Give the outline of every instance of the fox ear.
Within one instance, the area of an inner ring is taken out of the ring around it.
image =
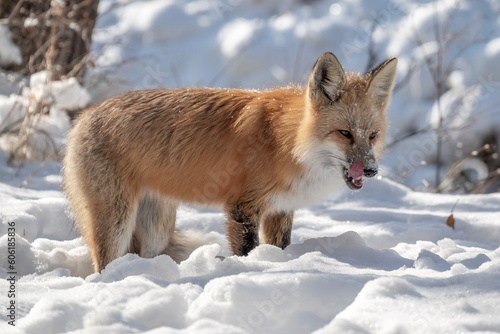
[[[388,59],[376,67],[365,74],[369,82],[368,91],[368,95],[373,99],[375,103],[381,106],[386,106],[389,104],[396,74],[397,60],[396,56]]]
[[[308,80],[309,97],[312,102],[317,105],[322,105],[330,103],[337,100],[342,95],[346,80],[345,74],[343,69],[335,55],[329,52],[325,52],[319,58],[313,68]]]

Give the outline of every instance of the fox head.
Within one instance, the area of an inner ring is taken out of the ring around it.
[[[377,159],[383,151],[384,136],[387,128],[386,109],[390,102],[393,85],[396,73],[397,58],[388,59],[364,75],[352,73],[345,73],[337,58],[332,53],[326,52],[316,62],[309,77],[306,95],[306,113],[305,118],[301,125],[300,141],[307,144],[301,148],[303,160],[313,160],[315,164],[321,164],[324,168],[333,169],[345,182],[350,189],[357,190],[361,188],[365,177],[374,177],[378,171]]]

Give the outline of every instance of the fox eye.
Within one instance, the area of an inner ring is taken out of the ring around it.
[[[348,139],[353,139],[353,137],[351,133],[349,131],[345,130],[339,130],[340,135],[341,134]]]
[[[371,140],[375,139],[377,134],[376,132],[372,132],[369,138]]]

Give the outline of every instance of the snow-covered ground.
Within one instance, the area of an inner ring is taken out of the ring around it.
[[[89,250],[73,228],[65,212],[65,200],[57,189],[60,181],[58,166],[51,162],[43,172],[32,177],[23,189],[18,187],[37,165],[28,165],[15,177],[16,169],[5,168],[6,156],[0,153],[0,218],[3,223],[0,232],[0,276],[7,279],[7,222],[14,222],[16,231],[16,329],[23,333],[309,333],[432,333],[500,332],[500,194],[478,195],[438,195],[416,192],[386,179],[369,180],[362,191],[354,193],[347,189],[332,196],[319,205],[296,212],[291,246],[284,250],[268,245],[260,245],[247,257],[230,256],[224,235],[224,216],[220,210],[180,207],[178,229],[206,232],[215,241],[194,251],[189,259],[178,265],[167,256],[145,259],[129,254],[113,262],[100,274],[91,274]],[[6,307],[10,301],[7,294],[10,284],[3,278],[0,282],[1,333],[15,333],[14,328],[7,324]],[[447,217],[458,200],[454,213],[455,230],[446,225]]]
[[[340,191],[317,206],[296,211],[291,247],[284,250],[262,244],[247,257],[231,257],[224,235],[224,215],[218,209],[180,207],[177,228],[206,233],[208,242],[178,266],[167,255],[147,260],[130,254],[111,263],[101,274],[92,274],[88,249],[69,220],[61,187],[60,166],[54,162],[43,165],[26,163],[20,168],[7,165],[7,155],[0,151],[0,333],[6,333],[341,333],[500,333],[500,193],[481,195],[444,195],[416,192],[390,179],[420,164],[421,159],[432,161],[399,180],[410,187],[432,188],[436,139],[433,131],[442,112],[447,130],[443,159],[447,166],[480,146],[482,135],[500,133],[499,90],[500,86],[500,4],[494,0],[462,1],[310,1],[311,7],[298,0],[247,1],[241,0],[101,0],[97,25],[93,37],[93,53],[84,91],[74,80],[45,86],[42,73],[32,77],[22,95],[0,95],[0,129],[23,117],[31,99],[52,99],[51,111],[38,125],[60,146],[71,123],[63,111],[131,89],[186,86],[267,88],[292,82],[304,83],[315,60],[324,51],[333,51],[347,70],[365,71],[371,49],[379,62],[390,56],[398,56],[398,87],[388,113],[391,124],[388,143],[417,130],[422,133],[392,147],[385,154],[383,178],[368,181],[360,192]],[[429,67],[440,53],[446,75],[443,98],[437,103]],[[16,229],[15,284],[9,282],[9,227]],[[9,304],[15,300],[16,327],[8,325]],[[0,49],[1,60],[16,59],[16,49]],[[0,76],[0,92],[18,93],[7,87],[7,78]],[[485,166],[478,160],[471,160],[477,175],[483,175]],[[436,40],[436,24],[446,46],[442,51]],[[445,224],[454,206],[455,229]],[[40,147],[26,155],[42,153]],[[15,298],[8,295],[15,286]]]

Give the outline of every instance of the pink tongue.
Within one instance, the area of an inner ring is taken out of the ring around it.
[[[353,163],[349,166],[348,177],[350,177],[354,180],[358,180],[362,179],[364,166],[362,162],[357,162]]]

